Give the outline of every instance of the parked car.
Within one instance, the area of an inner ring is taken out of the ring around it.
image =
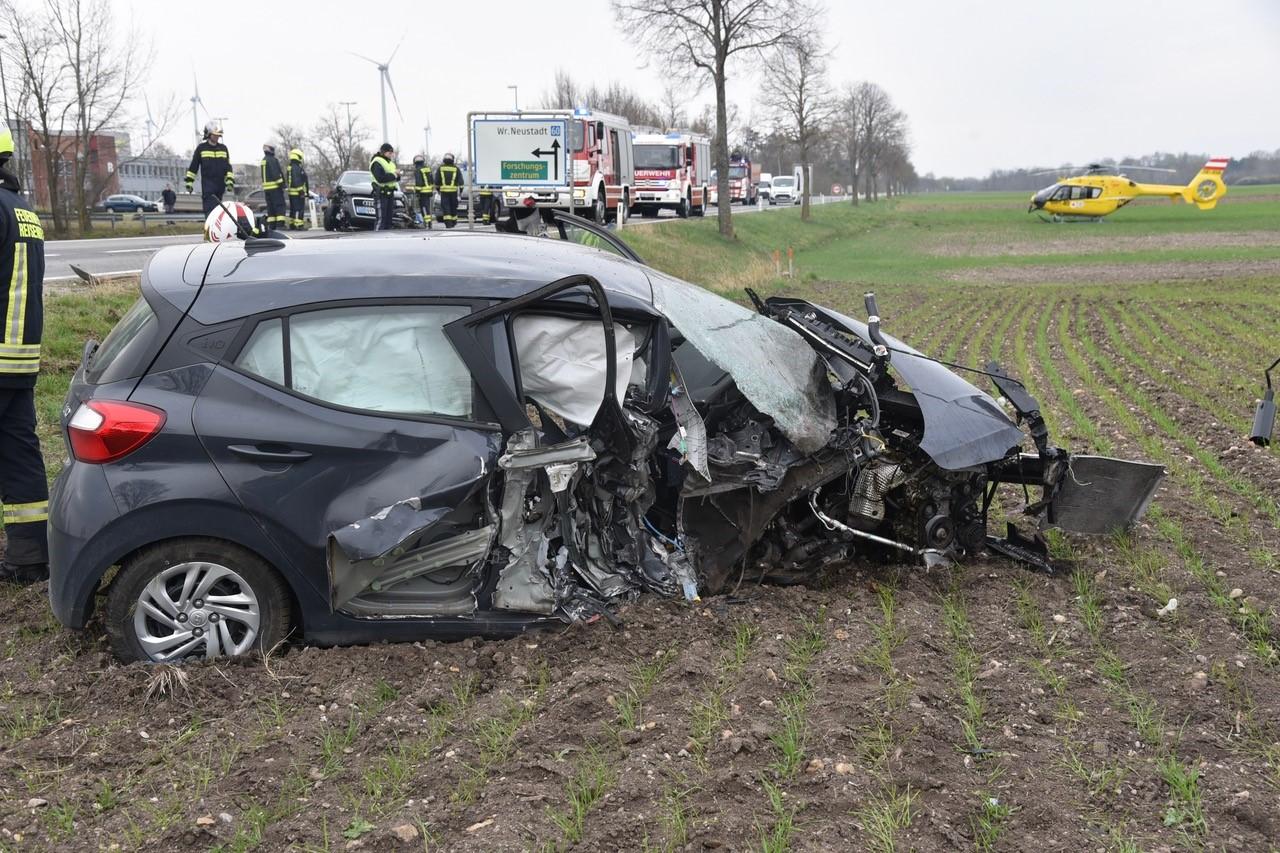
[[[160,206],[158,202],[147,200],[133,194],[116,194],[107,197],[99,206],[105,211],[122,213],[129,212],[160,212]]]
[[[51,607],[63,625],[83,629],[98,604],[114,652],[123,660],[177,661],[269,649],[291,634],[329,644],[517,633],[536,626],[591,618],[643,591],[691,600],[759,578],[810,583],[827,567],[894,556],[933,566],[987,547],[1047,569],[1047,552],[1032,538],[987,536],[987,506],[999,483],[1042,492],[1027,513],[1067,529],[1105,534],[1138,518],[1164,470],[1160,467],[1070,454],[1049,444],[1037,402],[995,366],[990,370],[1019,423],[987,394],[878,328],[807,301],[776,296],[749,309],[648,267],[615,233],[557,212],[553,239],[480,232],[434,232],[419,239],[250,240],[167,247],[153,255],[142,275],[141,296],[101,344],[88,343],[69,389],[60,424],[70,457],[53,486],[49,519]]]
[[[323,225],[326,231],[356,229],[372,229],[377,222],[372,187],[372,174],[367,170],[349,170],[342,173],[332,187],[327,204],[323,212]],[[395,192],[395,214],[393,228],[414,228],[413,217],[403,192],[397,188]]]

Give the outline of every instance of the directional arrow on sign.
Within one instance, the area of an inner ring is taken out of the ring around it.
[[[553,179],[558,181],[558,166],[559,162],[558,153],[561,147],[558,140],[553,140],[550,150],[544,150],[539,147],[535,149],[531,152],[533,156],[540,158],[549,155],[552,157],[554,168]]]

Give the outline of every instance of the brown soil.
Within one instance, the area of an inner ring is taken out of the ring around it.
[[[1053,265],[1044,264],[1009,266],[979,267],[948,273],[946,277],[950,281],[995,284],[1074,284],[1139,283],[1181,281],[1213,281],[1226,278],[1280,278],[1280,259],[1248,259],[1246,260],[1198,261],[1192,264],[1182,261],[1111,264],[1075,264]]]
[[[1142,523],[1133,541],[1163,559],[1162,576],[1180,600],[1176,618],[1161,618],[1113,541],[1079,540],[1075,570],[1096,583],[1102,602],[1102,642],[1122,659],[1131,688],[1154,703],[1177,758],[1197,770],[1207,828],[1202,839],[1165,824],[1174,802],[1156,767],[1161,751],[1138,737],[1125,701],[1099,673],[1099,650],[1085,629],[1072,576],[1037,577],[1003,560],[975,558],[954,572],[883,566],[840,566],[821,589],[743,586],[738,598],[716,597],[696,608],[646,597],[620,610],[620,630],[601,622],[512,639],[330,649],[290,647],[270,657],[184,667],[180,684],[170,669],[113,664],[99,624],[80,635],[60,629],[49,614],[45,585],[0,594],[0,850],[421,850],[425,830],[433,850],[517,851],[557,845],[577,850],[756,849],[777,820],[763,783],[777,784],[796,825],[789,844],[795,850],[868,849],[869,809],[891,791],[912,795],[911,822],[896,833],[899,850],[972,850],[977,818],[992,799],[1013,809],[998,827],[994,850],[1110,850],[1121,836],[1143,849],[1264,850],[1280,836],[1280,768],[1264,747],[1279,742],[1280,670],[1264,664],[1150,522]],[[1278,547],[1280,531],[1220,485],[1215,488],[1248,531],[1246,543],[1211,517],[1181,483],[1168,477],[1155,500],[1216,572],[1270,609],[1275,576],[1250,554]],[[1273,495],[1280,464],[1217,428],[1213,417],[1127,365],[1125,371],[1233,470]],[[804,758],[799,774],[779,775],[777,767],[791,645],[812,622],[824,641],[808,670]],[[942,606],[948,593],[963,599],[979,667],[973,688],[983,705],[980,754],[967,751],[954,649]],[[1049,329],[1054,368],[1121,457],[1144,454],[1059,351],[1056,320]],[[570,782],[592,763],[603,768],[603,794],[583,818],[580,841],[570,843],[552,816],[566,812]],[[667,652],[671,659],[642,703],[637,729],[618,729],[619,707],[640,666]],[[887,674],[871,656],[882,615],[875,585],[895,587],[899,637]],[[1049,635],[1047,656],[1037,652],[1015,601],[1022,581]],[[736,628],[745,623],[757,634],[739,670],[726,667]],[[1002,312],[990,294],[969,340],[987,341]],[[485,753],[480,734],[515,719],[508,747]],[[710,706],[722,709],[708,732],[704,762],[693,736]],[[673,800],[688,810],[685,842],[674,844]],[[1069,434],[1061,403],[1044,392],[1042,401]],[[1048,389],[1045,365],[1027,379]],[[1068,766],[1077,755],[1089,780]],[[1044,672],[1064,680],[1058,694]]]

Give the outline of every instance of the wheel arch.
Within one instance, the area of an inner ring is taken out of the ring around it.
[[[263,531],[257,519],[242,510],[202,501],[183,501],[138,510],[120,518],[84,545],[81,555],[92,554],[92,560],[80,562],[65,573],[65,580],[50,586],[51,604],[60,622],[70,628],[83,629],[95,611],[97,595],[106,591],[102,581],[111,567],[124,563],[145,549],[167,542],[190,538],[204,538],[224,541],[253,553],[281,577],[290,597],[294,627],[306,633],[304,600],[312,603],[325,600],[293,567],[289,560]]]

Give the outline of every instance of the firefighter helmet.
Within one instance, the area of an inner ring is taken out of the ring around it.
[[[292,148],[289,153],[289,160],[303,161],[303,153],[301,149],[297,148]]]
[[[255,227],[254,213],[247,205],[234,201],[220,204],[212,210],[206,219],[204,229],[205,241],[217,243],[234,240],[238,238],[242,229],[246,235],[253,235]]]
[[[14,152],[15,148],[13,135],[7,127],[0,126],[0,161],[9,158]]]
[[[425,163],[425,156],[419,153],[414,155],[413,159],[413,163],[418,164]]]
[[[220,122],[210,121],[204,127],[204,137],[207,138],[213,135],[223,136],[223,130]]]
[[[273,156],[275,155],[275,145],[270,142],[265,142],[263,145],[263,149],[264,153]]]
[[[446,153],[443,158],[443,162],[447,164],[453,164],[455,159],[453,153]]]

